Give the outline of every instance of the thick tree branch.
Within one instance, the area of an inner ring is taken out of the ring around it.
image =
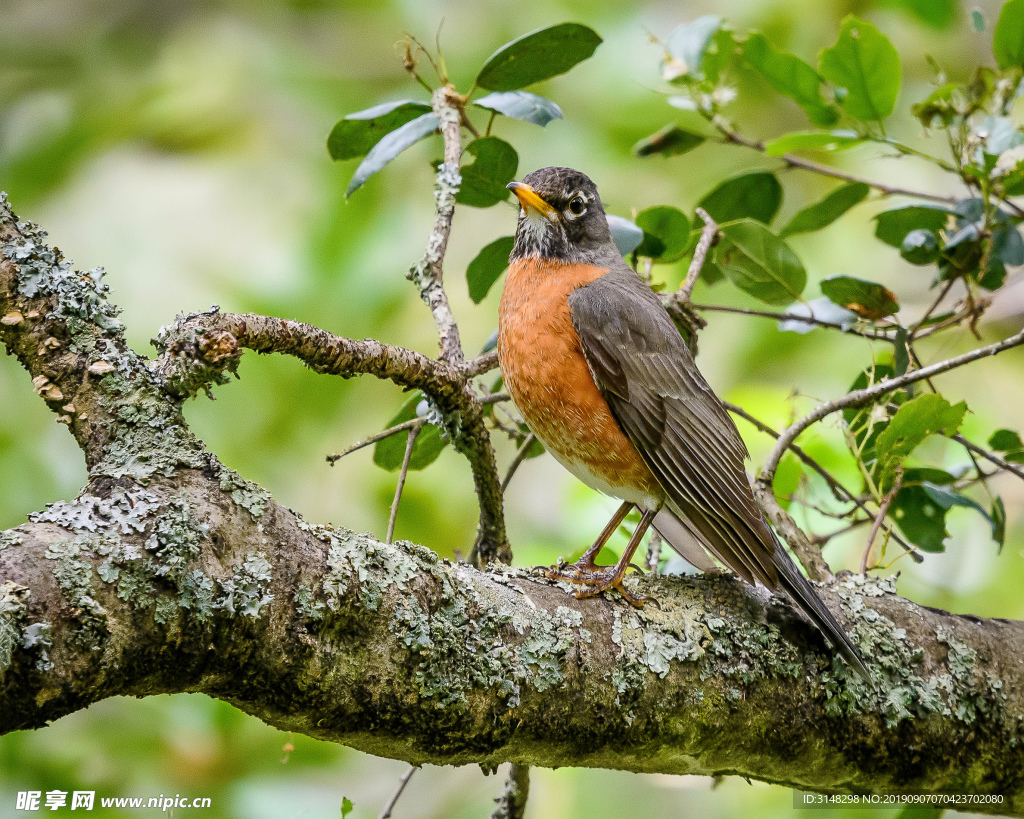
[[[735,774],[817,791],[882,793],[920,791],[1002,794],[1007,802],[987,809],[1024,815],[1024,671],[1024,623],[963,617],[920,607],[893,594],[891,581],[850,577],[821,591],[843,618],[881,686],[873,693],[824,647],[819,635],[778,597],[766,604],[751,588],[728,576],[630,580],[660,603],[638,611],[613,598],[577,600],[560,587],[521,570],[485,572],[442,560],[425,548],[307,524],[250,485],[228,491],[223,470],[212,463],[207,470],[185,470],[149,485],[98,483],[72,504],[57,504],[0,539],[0,611],[14,639],[0,681],[0,732],[35,727],[108,696],[200,691],[224,699],[272,725],[413,763],[611,767],[644,772]]]
[[[371,339],[351,340],[304,323],[253,314],[227,314],[214,311],[179,316],[173,324],[163,327],[154,342],[163,353],[153,367],[176,396],[191,396],[210,384],[226,381],[225,372],[235,372],[242,347],[263,353],[276,352],[296,357],[317,372],[345,377],[366,373],[390,380],[403,388],[421,389],[436,405],[441,426],[457,448],[469,459],[481,510],[476,542],[483,561],[506,560],[510,552],[504,525],[501,481],[484,419],[482,403],[470,385],[466,369],[436,360],[411,350]]]
[[[21,359],[54,412],[75,414],[71,427],[91,466],[89,480],[76,500],[56,503],[0,536],[0,733],[40,726],[110,696],[204,691],[282,728],[418,764],[569,765],[712,775],[737,774],[818,791],[983,793],[1003,795],[1005,802],[973,807],[1024,815],[1024,623],[962,617],[920,607],[895,595],[890,581],[850,577],[820,590],[848,627],[880,686],[870,691],[788,604],[723,575],[690,579],[649,577],[637,584],[660,604],[637,611],[614,598],[575,599],[559,586],[522,570],[485,571],[446,561],[422,547],[310,524],[219,463],[188,430],[179,411],[181,397],[225,377],[242,347],[290,352],[325,372],[349,375],[366,371],[426,390],[443,414],[460,412],[463,431],[483,422],[462,369],[374,342],[354,342],[273,318],[211,314],[183,318],[162,336],[169,355],[155,364],[125,348],[96,275],[74,273],[29,225],[18,225],[0,200],[2,341]],[[475,477],[485,459],[470,452]],[[56,404],[71,394],[75,411]]]

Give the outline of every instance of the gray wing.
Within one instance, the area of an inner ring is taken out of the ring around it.
[[[623,266],[572,292],[568,300],[571,317],[596,382],[609,404],[615,418],[664,488],[670,506],[683,516],[706,547],[749,583],[756,579],[774,589],[778,579],[773,559],[777,544],[753,498],[743,465],[748,453],[727,411],[701,376],[681,336],[659,300],[631,269]]]

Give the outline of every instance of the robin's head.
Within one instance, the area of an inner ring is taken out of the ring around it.
[[[595,185],[585,174],[569,168],[547,167],[530,173],[520,182],[513,182],[508,185],[520,201],[521,209],[511,258],[537,256],[568,262],[595,264],[608,263],[607,257],[610,252],[616,255],[603,207]]]

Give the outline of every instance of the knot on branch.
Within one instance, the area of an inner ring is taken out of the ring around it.
[[[696,357],[698,350],[698,333],[707,326],[707,322],[698,313],[688,298],[684,300],[678,292],[672,294],[665,299],[665,306],[667,311],[682,335],[692,355]]]
[[[92,324],[106,337],[120,338],[124,327],[117,317],[121,310],[107,300],[109,287],[102,282],[106,271],[99,267],[86,271],[75,271],[58,249],[50,248],[46,243],[47,233],[29,221],[18,221],[7,202],[5,193],[0,195],[0,260],[9,263],[13,278],[11,284],[22,309],[6,314],[4,324],[12,327],[23,323],[16,316],[29,317],[30,313],[45,313],[45,319],[61,319],[80,327],[82,321]],[[27,306],[35,300],[34,311]],[[46,299],[45,305],[38,302]]]
[[[209,311],[178,316],[173,324],[162,327],[152,342],[162,356],[156,364],[159,374],[163,376],[165,389],[175,397],[190,398],[203,391],[212,399],[211,386],[229,382],[229,373],[238,377],[236,371],[242,352],[234,333],[219,327],[206,327],[196,322],[203,317],[217,315],[220,309],[215,306]]]

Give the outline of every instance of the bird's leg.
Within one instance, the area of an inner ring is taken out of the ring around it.
[[[571,583],[590,584],[602,583],[607,570],[600,567],[595,563],[596,557],[606,543],[634,506],[632,502],[624,502],[618,509],[595,541],[575,563],[566,566],[545,568],[543,573],[550,578],[563,580]]]
[[[657,510],[645,510],[629,542],[625,551],[612,572],[606,572],[603,579],[590,587],[579,591],[575,593],[577,598],[584,598],[594,596],[611,588],[616,589],[628,603],[641,608],[648,598],[637,598],[624,587],[623,582],[627,570],[631,565],[632,558],[657,513]]]

